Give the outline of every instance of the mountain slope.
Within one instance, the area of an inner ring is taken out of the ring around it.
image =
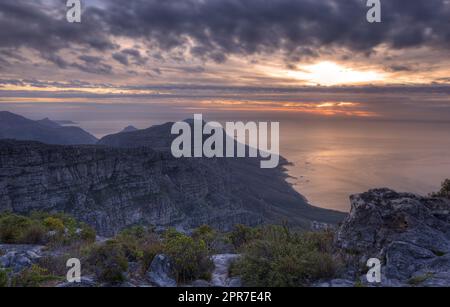
[[[13,113],[4,111],[0,111],[0,139],[12,139],[37,141],[49,144],[74,145],[79,144],[95,144],[98,140],[93,136],[79,127],[63,127],[47,118],[39,121],[34,121]]]
[[[282,157],[280,157],[280,166],[275,169],[260,169],[260,158],[220,158],[215,160],[221,161],[231,179],[235,185],[242,187],[236,192],[239,199],[244,199],[252,210],[257,211],[261,209],[261,204],[260,200],[263,199],[265,204],[269,204],[272,217],[276,217],[278,221],[285,219],[306,227],[309,222],[315,220],[333,224],[339,222],[344,216],[344,214],[311,206],[306,199],[293,189],[286,181],[286,175],[284,167],[288,162]],[[100,140],[98,144],[115,147],[128,148],[147,147],[163,151],[169,152],[172,141],[176,136],[170,133],[173,123],[166,123],[145,129],[132,132],[115,134],[106,136]],[[204,158],[200,159],[187,159],[190,160],[199,160],[206,164],[211,159]],[[192,120],[187,122],[192,125]],[[224,139],[228,137],[224,135]]]
[[[175,159],[168,151],[145,148],[114,148],[102,146],[69,146],[47,145],[41,143],[5,140],[0,142],[0,211],[11,211],[25,214],[35,210],[66,212],[92,225],[103,235],[111,235],[128,226],[138,224],[161,226],[173,226],[186,230],[206,223],[222,230],[228,230],[236,224],[257,225],[263,223],[280,223],[285,221],[294,226],[309,228],[312,220],[329,223],[337,223],[343,219],[343,214],[309,206],[304,199],[285,182],[285,174],[279,169],[260,169],[257,161],[237,161],[226,159]]]

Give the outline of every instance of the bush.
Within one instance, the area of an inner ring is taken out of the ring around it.
[[[135,262],[138,261],[142,261],[146,258],[151,256],[152,254],[157,253],[161,250],[161,245],[158,237],[153,231],[153,229],[140,226],[136,226],[123,230],[120,234],[116,236],[115,240],[120,244],[125,253],[125,255],[129,261]]]
[[[434,197],[439,197],[450,198],[450,179],[446,179],[441,185],[441,188],[439,192],[433,193],[430,195]]]
[[[208,253],[208,250],[206,244],[203,240],[196,240],[183,234],[179,233],[172,229],[165,232],[164,251],[171,259],[174,265],[174,269],[178,282],[185,282],[197,279],[209,279],[213,265]]]
[[[62,232],[66,229],[62,220],[58,218],[50,216],[44,219],[43,224],[48,230],[53,231]]]
[[[128,268],[128,263],[121,245],[117,242],[111,240],[99,246],[94,246],[89,252],[88,263],[97,276],[98,280],[113,284],[123,282],[125,279],[124,272],[126,272]]]
[[[46,233],[44,226],[39,223],[35,221],[32,221],[29,226],[25,229],[24,230],[23,235],[22,233],[21,243],[30,244],[40,244],[44,242],[45,241]]]
[[[288,287],[305,286],[316,280],[324,278],[331,278],[335,273],[337,267],[331,253],[331,248],[332,236],[328,233],[303,233],[305,234],[292,233],[286,228],[272,226],[262,230],[263,239],[257,239],[246,244],[244,248],[244,256],[233,265],[233,273],[241,276],[245,285],[259,287]]]
[[[11,282],[13,287],[40,287],[43,283],[61,279],[57,277],[49,274],[47,270],[35,264],[30,267],[24,270],[17,275],[13,277]]]
[[[0,269],[0,288],[5,287],[9,286],[8,285],[8,275],[6,270],[1,268]]]
[[[45,231],[42,225],[38,222],[26,217],[13,214],[2,214],[0,217],[0,242],[11,244],[35,244],[42,243],[45,235]]]
[[[214,244],[217,239],[217,232],[211,227],[207,225],[202,225],[194,230],[192,236],[193,239],[199,241],[201,240],[204,241],[207,247],[209,253],[213,252],[214,250]]]
[[[94,243],[96,240],[96,232],[94,228],[86,224],[83,224],[81,227],[80,237],[82,241],[89,243]]]
[[[255,239],[259,238],[261,236],[260,229],[248,227],[248,226],[237,224],[239,225],[236,225],[231,233],[229,233],[229,239],[235,248],[238,249],[244,245]]]

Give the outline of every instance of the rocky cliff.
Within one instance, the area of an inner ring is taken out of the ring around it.
[[[366,263],[369,258],[377,258],[381,260],[382,266],[382,280],[381,285],[388,286],[418,285],[425,286],[450,286],[450,200],[442,198],[422,197],[414,194],[400,193],[387,189],[377,189],[364,193],[351,196],[351,213],[338,230],[336,236],[336,243],[346,256],[353,259],[353,266],[345,278],[352,280],[359,279],[364,283],[366,279],[364,275],[358,276],[361,272],[361,268],[366,268]]]
[[[237,223],[252,225],[263,223],[278,223],[285,221],[300,227],[307,228],[312,220],[328,223],[336,223],[343,219],[343,214],[312,207],[285,181],[285,175],[282,168],[261,170],[258,161],[253,159],[175,159],[167,150],[156,150],[148,147],[130,148],[116,148],[101,146],[70,146],[48,145],[35,142],[9,141],[0,141],[0,211],[27,213],[34,210],[55,211],[64,211],[94,226],[100,234],[108,236],[127,226],[138,224],[151,224],[157,226],[173,226],[186,229],[208,223],[219,229],[227,230]]]

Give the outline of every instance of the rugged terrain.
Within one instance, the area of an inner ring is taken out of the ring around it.
[[[138,224],[149,224],[157,226],[174,226],[186,230],[206,223],[222,230],[227,230],[237,223],[251,225],[286,222],[307,230],[313,220],[333,224],[343,220],[344,214],[313,207],[285,181],[286,175],[281,167],[277,169],[260,169],[258,159],[175,159],[167,150],[156,150],[148,147],[130,148],[114,148],[103,146],[68,146],[46,145],[42,143],[0,140],[0,211],[10,211],[24,214],[34,211],[63,211],[95,227],[101,235],[109,236],[128,226]]]
[[[349,258],[351,264],[343,278],[349,280],[334,282],[343,285],[353,285],[355,280],[366,281],[365,275],[358,275],[363,270],[367,270],[366,263],[369,258],[377,258],[381,260],[382,266],[382,277],[381,286],[402,286],[409,285],[432,286],[450,286],[450,199],[434,197],[424,197],[407,193],[398,193],[389,189],[376,189],[360,194],[351,196],[351,213],[336,232],[336,244],[340,251]]]

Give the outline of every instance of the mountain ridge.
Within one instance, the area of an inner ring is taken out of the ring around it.
[[[11,139],[37,141],[49,144],[74,145],[85,144],[95,144],[98,140],[92,135],[79,127],[71,126],[62,126],[55,122],[47,118],[41,120],[35,121],[14,113],[6,111],[0,111],[0,139]]]

